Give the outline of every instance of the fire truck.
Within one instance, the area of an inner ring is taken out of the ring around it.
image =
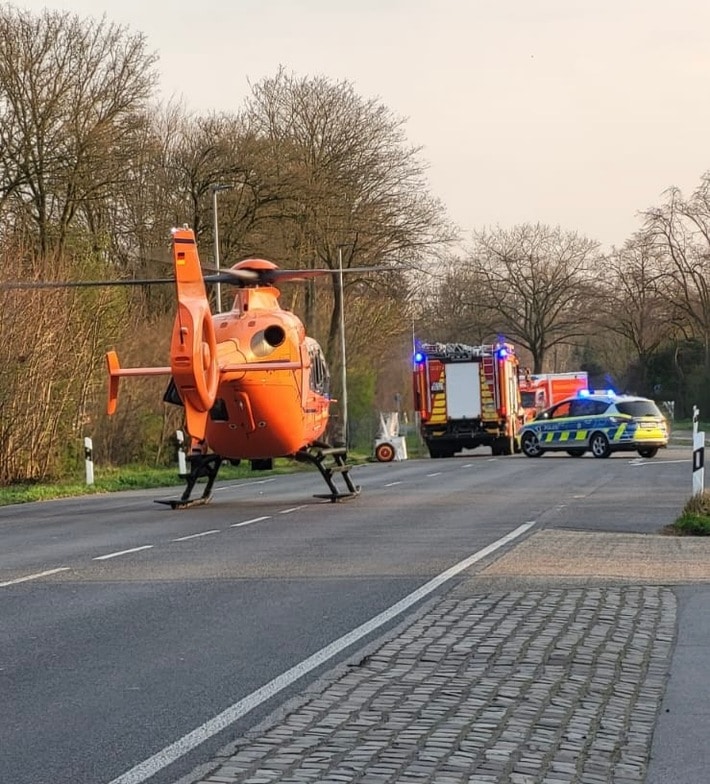
[[[513,346],[507,343],[473,346],[457,343],[422,343],[415,354],[413,372],[415,409],[420,423],[420,432],[432,458],[452,457],[457,451],[490,445],[493,455],[506,455],[520,451],[517,433],[524,420],[519,383],[519,363]]]
[[[525,413],[526,421],[533,418],[543,410],[568,397],[573,397],[581,390],[588,388],[588,375],[585,371],[561,373],[533,374],[526,370],[520,375],[520,384],[522,403]]]

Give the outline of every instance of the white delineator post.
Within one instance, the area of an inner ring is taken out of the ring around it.
[[[93,485],[94,483],[93,448],[92,438],[88,437],[85,437],[84,440],[85,462],[86,484],[89,485]]]
[[[694,496],[704,493],[704,462],[705,432],[698,432],[699,409],[694,405],[693,412],[693,462],[692,491]]]
[[[178,443],[178,473],[180,476],[187,475],[186,455],[185,446],[185,438],[182,430],[176,430],[176,436]]]

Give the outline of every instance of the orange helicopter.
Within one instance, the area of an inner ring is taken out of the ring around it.
[[[120,378],[159,375],[171,376],[163,401],[184,406],[187,431],[190,437],[189,466],[185,489],[180,499],[159,501],[176,509],[209,502],[221,462],[249,460],[256,471],[271,468],[275,457],[288,457],[315,465],[328,486],[329,493],[315,496],[334,502],[356,496],[361,489],[350,479],[345,446],[334,447],[322,441],[330,417],[329,374],[324,355],[318,343],[306,334],[300,318],[279,306],[278,281],[304,280],[337,272],[330,269],[286,270],[267,260],[252,257],[213,274],[202,273],[194,232],[187,227],[172,229],[172,250],[175,278],[146,281],[104,281],[67,283],[3,284],[7,288],[175,283],[178,306],[171,339],[169,367],[121,367],[115,350],[107,353],[109,384],[108,414],[116,412]],[[231,311],[212,315],[204,283],[228,283],[238,288]],[[199,479],[207,479],[202,496],[192,499],[193,490]],[[334,474],[341,474],[346,490],[340,492],[334,482]],[[370,272],[378,268],[349,269],[345,271]]]

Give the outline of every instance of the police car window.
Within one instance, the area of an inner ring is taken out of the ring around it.
[[[589,402],[592,402],[587,400],[580,399],[572,402],[570,406],[570,415],[575,417],[589,415]]]
[[[591,415],[600,415],[606,413],[609,408],[610,408],[610,404],[606,401],[589,401],[592,405],[591,410]]]
[[[592,416],[604,414],[610,404],[606,401],[587,399],[582,399],[575,400],[572,406],[572,416]]]
[[[570,417],[570,411],[571,401],[564,401],[550,411],[549,418],[555,418]]]
[[[648,416],[661,417],[661,413],[655,403],[650,400],[636,400],[630,401],[617,402],[616,407],[619,412],[634,417]]]

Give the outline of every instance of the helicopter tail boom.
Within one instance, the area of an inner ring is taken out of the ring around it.
[[[109,375],[109,396],[107,408],[107,413],[112,416],[117,409],[119,382],[121,377],[151,376],[164,375],[170,375],[171,371],[171,367],[141,367],[121,368],[117,353],[114,350],[107,352],[106,357]]]

